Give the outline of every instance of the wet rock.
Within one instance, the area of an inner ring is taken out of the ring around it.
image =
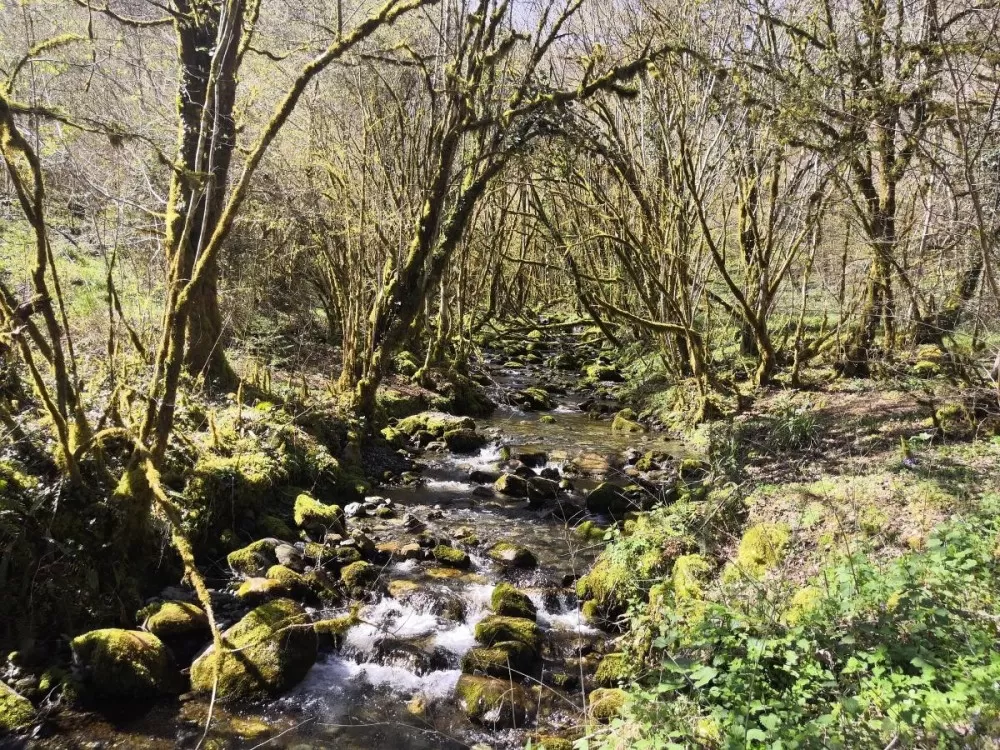
[[[487,442],[486,438],[475,431],[475,429],[465,428],[446,431],[444,437],[445,444],[448,449],[454,453],[465,454],[477,453]]]
[[[35,712],[31,702],[4,683],[0,681],[0,735],[28,725],[33,721]]]
[[[302,552],[294,546],[287,544],[281,544],[274,548],[274,552],[277,563],[290,569],[300,572],[304,571],[305,561]]]
[[[322,538],[329,532],[344,534],[344,512],[338,505],[329,505],[322,503],[305,493],[301,493],[296,497],[294,509],[294,518],[296,525],[303,529],[315,538]]]
[[[399,549],[399,555],[407,560],[419,560],[424,559],[424,552],[422,546],[416,543],[411,543],[401,546]]]
[[[527,388],[515,393],[512,400],[527,411],[547,411],[553,408],[554,404],[549,393],[543,389],[537,388]]]
[[[418,583],[409,580],[398,579],[389,582],[387,589],[390,596],[398,600],[404,601],[408,598],[421,592],[422,588]]]
[[[592,719],[604,723],[608,723],[619,715],[626,699],[626,695],[623,690],[616,688],[600,688],[593,691],[589,696],[589,714]]]
[[[619,370],[612,365],[600,363],[588,365],[585,369],[585,375],[588,381],[595,383],[606,382],[624,382],[624,378]]]
[[[525,479],[531,479],[536,477],[536,472],[530,467],[518,461],[514,461],[509,468],[515,476]]]
[[[469,556],[464,552],[449,546],[443,545],[438,545],[432,551],[433,557],[441,564],[456,568],[465,569],[469,567],[471,563]]]
[[[631,510],[633,506],[621,488],[608,482],[604,482],[592,490],[586,497],[586,507],[589,512],[599,514],[619,514]]]
[[[469,479],[472,482],[482,484],[491,484],[497,481],[502,476],[502,472],[479,469],[475,469],[470,472]]]
[[[510,497],[519,498],[526,498],[528,493],[528,485],[525,479],[514,474],[504,474],[495,482],[494,489],[499,493]]]
[[[359,561],[342,568],[340,575],[341,579],[351,596],[361,598],[378,580],[379,569],[367,562]]]
[[[615,416],[611,428],[613,432],[642,433],[646,431],[646,428],[635,420],[635,413],[630,409],[626,409],[618,412]]]
[[[529,502],[533,505],[539,505],[548,500],[553,500],[558,496],[559,490],[559,486],[558,482],[538,476],[528,480],[528,496]]]
[[[365,504],[358,502],[353,502],[346,505],[343,510],[346,518],[363,518],[367,517],[368,511]]]
[[[482,674],[499,678],[503,677],[517,679],[532,672],[537,658],[535,652],[527,645],[519,641],[500,642],[491,647],[473,647],[461,659],[461,670],[467,674]]]
[[[536,608],[528,596],[518,590],[511,584],[505,582],[497,585],[494,590],[491,599],[491,608],[495,614],[507,617],[515,617],[527,619],[534,621],[537,613]]]
[[[494,490],[489,487],[483,486],[478,486],[473,489],[471,494],[476,497],[486,498],[490,498],[494,497]]]
[[[165,639],[204,635],[210,631],[207,615],[202,608],[191,603],[178,601],[170,601],[156,605],[154,609],[145,611],[145,619],[144,628],[161,640]]]
[[[410,533],[420,533],[426,529],[426,524],[419,520],[418,518],[411,514],[405,514],[403,521],[403,528]]]
[[[223,634],[225,644],[232,651],[225,654],[219,665],[217,696],[219,700],[250,699],[276,695],[286,691],[300,682],[315,662],[317,654],[317,637],[309,616],[301,606],[288,599],[278,599],[253,610],[235,625]],[[193,663],[191,670],[192,689],[198,692],[211,692],[215,679],[215,663],[218,657],[212,646]]]
[[[544,466],[548,460],[547,454],[543,451],[513,451],[512,458],[519,461],[529,467],[536,468]]]
[[[130,701],[149,699],[161,695],[180,693],[182,682],[170,652],[159,638],[148,632],[108,628],[89,632],[72,639],[71,646],[75,661],[84,669],[88,691],[95,696]]]
[[[435,567],[427,570],[426,573],[428,577],[439,579],[451,579],[462,578],[464,574],[462,571],[456,568],[448,567]]]
[[[236,597],[243,603],[252,607],[257,606],[271,599],[288,597],[292,595],[291,587],[285,583],[281,581],[260,577],[254,577],[244,580],[236,592]]]
[[[496,728],[506,728],[524,725],[529,715],[530,703],[528,695],[520,685],[507,680],[463,674],[456,685],[455,696],[458,703],[469,719],[475,723]]]
[[[492,646],[500,642],[513,641],[521,642],[533,650],[536,654],[541,652],[542,638],[542,631],[534,621],[526,618],[508,617],[497,615],[489,615],[476,625],[475,636],[477,640],[487,646]]]
[[[524,569],[532,569],[538,566],[537,559],[532,551],[521,545],[510,542],[497,542],[487,552],[488,557],[506,567]]]
[[[561,481],[561,475],[559,469],[555,467],[546,467],[541,469],[540,476],[545,479],[557,482]]]
[[[275,551],[280,542],[276,539],[262,539],[252,543],[227,555],[227,562],[235,574],[250,577],[261,575],[272,565],[278,562]]]
[[[394,518],[396,514],[393,508],[389,506],[379,506],[374,512],[374,517],[381,519],[389,519]]]

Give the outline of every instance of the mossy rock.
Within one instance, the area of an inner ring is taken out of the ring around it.
[[[564,738],[548,735],[535,735],[532,739],[532,747],[538,750],[574,750],[574,742]]]
[[[148,699],[161,695],[173,694],[181,692],[182,682],[170,652],[160,639],[148,632],[109,628],[88,632],[73,639],[70,644],[76,661],[84,669],[89,692],[96,696],[127,701]]]
[[[397,422],[396,429],[409,436],[423,431],[428,432],[436,438],[443,438],[446,432],[462,429],[468,429],[475,430],[475,422],[470,418],[458,417],[443,413],[431,411],[413,415]]]
[[[257,606],[269,600],[280,598],[289,598],[300,592],[295,587],[282,581],[261,577],[254,577],[243,580],[234,595],[244,604],[252,607]]]
[[[515,641],[521,642],[530,648],[536,653],[540,653],[543,636],[542,631],[534,621],[526,618],[506,617],[498,615],[490,615],[479,622],[475,628],[475,636],[477,640],[487,646],[492,646],[500,642]]]
[[[32,703],[5,684],[0,681],[0,734],[13,731],[28,725],[34,720],[35,712]]]
[[[467,454],[476,453],[486,444],[487,440],[485,436],[479,434],[475,429],[465,428],[447,430],[444,434],[444,440],[447,447],[452,453]]]
[[[468,674],[483,674],[494,677],[520,679],[531,672],[538,656],[529,646],[519,641],[497,642],[491,647],[476,647],[469,650],[463,657],[461,661],[462,672]]]
[[[551,415],[542,415],[539,419],[540,424],[552,425],[557,423],[557,419]]]
[[[535,606],[527,595],[519,591],[511,584],[505,582],[497,585],[492,593],[491,602],[491,608],[496,615],[528,619],[534,621],[537,615],[537,611]]]
[[[207,616],[202,608],[192,603],[177,601],[169,601],[156,606],[155,610],[146,612],[145,629],[160,639],[166,639],[199,635],[209,632],[210,628]]]
[[[340,506],[324,504],[304,492],[296,497],[294,509],[294,520],[297,526],[304,529],[309,533],[319,536],[328,533],[345,534],[344,519],[344,513]]]
[[[617,688],[600,688],[591,692],[588,698],[589,703],[588,708],[590,717],[594,720],[603,723],[608,723],[619,716],[626,700],[626,694],[624,690]]]
[[[527,480],[515,474],[503,474],[494,484],[494,488],[496,492],[509,497],[520,498],[527,498],[528,494],[528,484]]]
[[[522,569],[534,569],[538,564],[536,556],[527,547],[511,542],[502,541],[493,545],[487,552],[487,556],[494,561],[506,567]]]
[[[341,579],[350,595],[359,598],[365,595],[378,581],[379,569],[372,564],[362,561],[358,561],[344,567],[340,572]]]
[[[432,553],[436,561],[444,565],[461,569],[466,569],[470,566],[471,561],[468,555],[462,551],[446,545],[438,545],[433,549]]]
[[[284,540],[290,540],[295,538],[295,533],[285,521],[277,516],[266,514],[257,519],[256,526],[257,533],[264,536]]]
[[[279,581],[289,586],[302,589],[309,587],[303,575],[286,566],[278,564],[269,568],[266,574],[266,578],[272,580]]]
[[[253,577],[263,575],[269,567],[277,563],[277,559],[274,551],[280,541],[276,539],[260,539],[227,555],[227,562],[234,573],[247,577]]]
[[[606,530],[602,528],[592,521],[588,520],[579,524],[574,530],[575,534],[582,539],[589,542],[600,542],[604,541]]]
[[[223,635],[225,645],[230,649],[222,660],[219,675],[217,694],[218,700],[251,699],[278,695],[293,687],[303,679],[316,660],[317,652],[317,637],[309,616],[300,605],[289,599],[277,599],[253,610]],[[195,661],[191,669],[192,688],[197,692],[209,692],[213,689],[216,654],[211,647]]]
[[[377,408],[388,418],[402,419],[425,410],[428,406],[426,398],[419,392],[411,393],[390,388],[381,387],[378,392],[376,398]]]
[[[356,625],[360,622],[357,610],[353,610],[347,614],[337,617],[320,620],[314,623],[314,629],[319,636],[323,637],[336,637],[343,636],[348,630]]]
[[[602,687],[614,687],[623,682],[631,679],[634,673],[631,665],[625,653],[610,653],[602,658],[595,673],[595,682]]]
[[[381,430],[381,434],[383,438],[391,447],[399,449],[405,447],[408,437],[406,433],[393,427],[386,427]]]
[[[303,578],[309,589],[325,603],[338,603],[344,598],[336,580],[332,576],[322,569],[316,569],[303,574]]]
[[[603,482],[589,492],[586,498],[586,507],[589,512],[604,515],[619,515],[637,508],[628,498],[623,489],[609,482]]]
[[[391,361],[393,370],[400,375],[407,377],[412,377],[420,368],[420,363],[416,355],[411,352],[405,350],[395,354]]]
[[[613,420],[611,428],[613,432],[620,432],[636,434],[645,432],[646,428],[641,424],[636,421],[623,417],[620,412]]]
[[[398,600],[404,600],[412,596],[419,594],[423,589],[421,585],[412,581],[402,579],[398,579],[389,582],[387,589],[390,596]]]
[[[592,383],[609,382],[623,382],[624,378],[621,373],[616,367],[609,365],[597,363],[590,365],[585,368],[585,376],[588,381]]]
[[[712,568],[711,564],[701,555],[697,554],[681,555],[675,560],[671,576],[671,582],[675,597],[679,600],[700,600],[703,595],[703,587]]]
[[[190,527],[199,529],[213,539],[222,530],[235,528],[249,512],[258,512],[276,497],[278,490],[289,482],[289,470],[285,455],[279,450],[264,451],[262,445],[254,444],[249,450],[236,452],[233,456],[202,455],[191,470],[182,498]]]
[[[468,718],[475,723],[499,729],[523,726],[529,717],[531,703],[525,690],[519,685],[508,680],[463,674],[456,683],[455,694],[457,702]]]
[[[521,407],[529,411],[547,411],[552,409],[554,405],[550,394],[543,389],[537,387],[524,389],[515,394],[514,399]]]

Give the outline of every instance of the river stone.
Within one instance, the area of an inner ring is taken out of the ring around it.
[[[343,510],[346,518],[363,518],[367,516],[367,510],[364,504],[357,502],[353,502],[346,505]]]
[[[34,718],[35,712],[31,702],[16,692],[4,683],[0,681],[0,734],[13,731],[31,723]]]
[[[502,476],[501,472],[481,469],[475,469],[469,472],[469,481],[480,484],[490,484],[494,483]]]
[[[525,618],[535,621],[537,613],[536,608],[528,596],[518,590],[511,584],[505,582],[497,585],[492,593],[491,602],[491,607],[494,613],[501,616]]]
[[[556,498],[559,492],[559,483],[555,481],[538,476],[528,480],[528,496],[529,502],[533,505],[542,503],[547,500],[552,500]]]
[[[588,512],[607,515],[624,513],[632,509],[632,505],[626,497],[622,489],[608,482],[604,482],[593,489],[586,497],[586,505]]]
[[[303,529],[315,538],[322,538],[329,532],[344,534],[344,512],[338,505],[327,505],[317,500],[306,493],[301,493],[296,498],[294,508],[294,518],[296,525]]]
[[[462,551],[446,545],[439,545],[434,548],[432,553],[435,560],[444,565],[457,568],[464,569],[468,568],[471,563],[469,556]]]
[[[269,538],[256,541],[227,555],[227,562],[234,573],[247,577],[262,575],[270,566],[278,562],[275,551],[281,542],[276,539]]]
[[[469,454],[478,452],[485,444],[487,440],[484,436],[479,434],[475,429],[465,428],[460,428],[445,432],[444,437],[445,444],[450,451],[461,454]]]
[[[508,567],[523,569],[532,569],[538,566],[537,558],[527,547],[511,542],[502,541],[493,545],[487,552],[487,556],[496,562]]]
[[[463,674],[456,685],[455,694],[458,703],[469,719],[475,723],[496,728],[506,728],[524,725],[529,715],[530,702],[527,694],[520,685],[507,680]]]
[[[362,597],[378,581],[379,569],[370,563],[358,561],[344,567],[340,572],[341,579],[351,596],[358,598]]]
[[[533,650],[536,654],[540,653],[543,635],[541,630],[532,619],[491,615],[483,619],[476,625],[475,634],[476,640],[487,646],[492,646],[500,642],[513,641],[521,642]]]
[[[632,671],[625,653],[616,652],[608,654],[602,658],[598,666],[594,677],[596,684],[602,687],[614,687],[632,677]]]
[[[304,569],[305,562],[301,551],[289,544],[281,544],[274,548],[274,553],[278,564],[282,565],[298,572],[302,572]]]
[[[159,638],[151,633],[112,628],[89,631],[73,639],[71,645],[75,661],[84,669],[90,689],[97,696],[128,701],[149,699],[159,695],[179,693],[182,686],[179,674],[169,651]]]
[[[520,462],[512,462],[511,466],[512,472],[515,475],[526,480],[532,479],[536,477],[536,473],[534,469]]]
[[[546,467],[541,469],[540,476],[544,478],[558,483],[561,479],[561,475],[559,469],[555,467]]]
[[[237,598],[246,605],[253,607],[261,604],[270,599],[281,598],[292,596],[292,591],[290,586],[284,582],[277,580],[261,577],[251,577],[242,582],[235,594]]]
[[[232,652],[225,655],[219,671],[217,698],[221,700],[262,698],[277,695],[286,691],[300,682],[315,662],[317,654],[317,637],[309,616],[300,605],[289,599],[277,599],[253,610],[235,625],[223,634],[224,642]],[[214,666],[217,656],[211,646],[193,664],[191,670],[192,689],[197,692],[212,692],[214,680]]]
[[[210,628],[207,616],[203,609],[189,602],[177,601],[169,601],[161,604],[153,611],[148,614],[143,628],[160,639],[178,638],[200,635],[209,632]]]
[[[419,543],[410,543],[400,547],[398,551],[399,556],[407,560],[418,560],[423,559],[424,555],[423,549]]]
[[[530,647],[519,641],[497,642],[493,647],[473,647],[461,659],[461,670],[467,674],[483,674],[491,676],[519,679],[524,675],[531,673],[536,660],[536,655]]]
[[[542,451],[513,451],[512,458],[519,461],[529,467],[536,468],[544,466],[548,460],[547,454]]]
[[[501,494],[517,498],[526,498],[528,493],[528,485],[525,479],[514,474],[504,474],[495,482],[494,489]]]

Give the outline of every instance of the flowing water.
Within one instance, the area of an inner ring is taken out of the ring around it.
[[[502,444],[547,452],[550,467],[563,470],[568,462],[589,456],[596,471],[613,475],[625,449],[680,451],[680,447],[656,437],[613,434],[609,422],[590,419],[578,408],[583,394],[565,396],[552,412],[556,423],[543,423],[538,415],[502,405],[490,419],[478,420],[479,430],[492,436],[492,442],[475,456],[429,451],[421,457],[423,482],[381,491],[396,505],[397,519],[351,520],[377,542],[412,541],[401,519],[415,515],[432,534],[450,539],[474,533],[481,543],[469,549],[472,565],[466,572],[439,568],[433,562],[397,561],[383,569],[383,579],[412,581],[420,586],[419,593],[399,600],[386,596],[363,607],[360,624],[347,631],[338,650],[321,656],[304,681],[291,692],[266,705],[238,708],[215,706],[211,727],[202,748],[398,748],[402,750],[469,747],[481,742],[493,748],[523,747],[529,727],[494,731],[471,724],[453,700],[462,655],[475,645],[474,626],[488,613],[491,594],[498,581],[511,580],[534,600],[546,642],[537,700],[537,727],[551,731],[580,724],[582,699],[579,689],[556,688],[550,677],[576,670],[574,659],[594,649],[601,650],[608,637],[582,621],[572,585],[598,552],[572,532],[572,526],[587,517],[582,493],[601,477],[574,477],[574,489],[539,510],[528,509],[524,501],[485,496],[469,478],[470,470],[496,470]],[[114,747],[197,748],[209,709],[208,701],[199,696],[155,706],[142,717],[121,721],[89,716],[63,716],[38,743],[47,747],[109,748]],[[485,557],[483,551],[498,540],[513,541],[532,549],[539,562],[537,569],[510,573]],[[518,374],[497,373],[505,388],[522,387]],[[347,611],[322,612],[327,618]],[[416,715],[408,706],[421,705]]]

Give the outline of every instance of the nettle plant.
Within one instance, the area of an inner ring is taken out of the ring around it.
[[[884,564],[860,553],[832,563],[808,586],[787,597],[766,589],[777,584],[744,581],[726,587],[719,601],[705,601],[703,607],[678,606],[670,597],[636,615],[634,632],[652,627],[659,633],[651,640],[650,661],[657,663],[641,687],[633,690],[626,712],[611,728],[608,744],[628,731],[634,748],[708,747],[831,748],[906,746],[964,747],[1000,729],[1000,549],[1000,498],[991,495],[974,518],[942,524],[930,537],[925,548]]]

